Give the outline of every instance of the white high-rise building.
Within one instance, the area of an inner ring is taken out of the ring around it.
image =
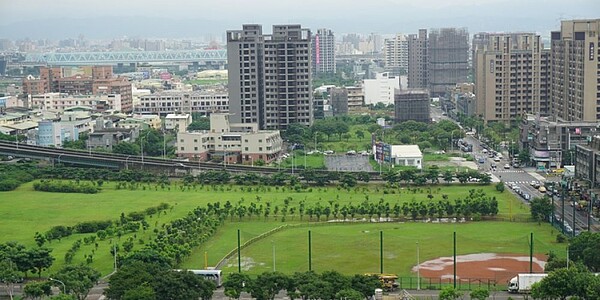
[[[335,53],[335,38],[333,32],[328,29],[318,29],[316,33],[312,38],[312,69],[313,75],[324,74],[333,74],[336,72]]]
[[[406,37],[402,34],[398,34],[393,38],[385,40],[384,54],[385,60],[385,70],[395,76],[407,74],[408,68],[408,41]]]

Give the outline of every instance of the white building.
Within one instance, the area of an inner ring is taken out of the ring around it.
[[[366,105],[375,104],[381,102],[387,105],[394,103],[394,89],[400,89],[400,78],[397,76],[392,76],[387,72],[376,74],[376,79],[364,79],[364,91],[365,103]]]
[[[391,145],[391,159],[394,165],[407,166],[413,166],[418,169],[422,169],[422,165],[423,155],[420,150],[418,145]]]
[[[229,123],[229,114],[214,113],[210,115],[210,130],[197,132],[179,132],[177,136],[176,152],[178,157],[187,158],[206,161],[210,160],[225,161],[229,164],[239,163],[252,164],[259,160],[269,162],[277,158],[282,149],[283,142],[278,130],[258,131],[258,124],[241,124]]]
[[[392,74],[397,76],[403,74],[407,74],[408,68],[408,41],[403,34],[398,34],[393,38],[389,39],[385,39],[384,53],[385,61],[385,69]]]
[[[189,113],[196,112],[204,115],[208,115],[213,112],[220,112],[225,113],[229,111],[229,99],[227,90],[223,89],[213,89],[215,90],[195,91],[191,92],[187,91],[164,91],[164,92],[140,96],[140,103],[134,107],[134,112],[142,114],[158,114],[162,116],[169,114],[184,112]]]
[[[168,130],[176,130],[178,133],[186,131],[188,126],[192,123],[192,118],[191,114],[168,114],[165,119],[165,129]]]
[[[106,110],[122,111],[122,102],[120,94],[83,95],[71,95],[63,93],[44,93],[46,94],[31,95],[29,101],[29,108],[38,109],[42,111],[48,111],[48,110],[60,112],[64,111],[66,108],[76,106],[86,106],[93,109]]]

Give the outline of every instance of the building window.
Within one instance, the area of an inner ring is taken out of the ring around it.
[[[180,147],[180,150],[183,151],[184,151],[184,147]]]

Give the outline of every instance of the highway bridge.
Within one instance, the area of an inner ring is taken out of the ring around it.
[[[92,65],[132,64],[143,63],[162,63],[166,62],[181,63],[207,63],[226,64],[227,60],[227,51],[223,49],[217,50],[201,50],[184,50],[162,51],[125,51],[115,52],[111,51],[101,52],[59,52],[37,53],[27,53],[23,62],[24,64],[39,65],[73,66]]]
[[[213,170],[224,170],[236,173],[249,173],[272,174],[281,171],[276,168],[252,166],[233,164],[221,164],[205,162],[192,162],[170,159],[162,159],[144,156],[114,154],[101,152],[85,151],[28,145],[14,142],[0,141],[0,155],[12,156],[22,158],[27,158],[50,161],[53,164],[67,164],[81,166],[117,169],[135,169],[177,177],[189,174],[197,174],[202,171]],[[374,180],[378,177],[378,173],[373,172],[370,177]],[[289,173],[293,173],[292,169],[284,169],[283,172]],[[325,173],[329,171],[317,171]]]

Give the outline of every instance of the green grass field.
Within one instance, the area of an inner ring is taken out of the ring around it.
[[[306,166],[308,168],[321,169],[325,169],[325,159],[323,154],[315,153],[308,155],[304,155],[304,151],[294,151],[294,159],[291,156],[283,160],[282,159],[281,168],[292,168],[292,159],[295,168],[299,168],[302,169]],[[274,166],[276,167],[276,163]]]
[[[411,223],[374,223],[334,224],[317,226],[305,224],[280,231],[257,242],[242,250],[242,268],[252,274],[258,274],[273,269],[273,247],[275,250],[276,270],[286,273],[308,270],[308,230],[312,233],[312,268],[318,272],[334,269],[347,274],[371,272],[378,273],[380,266],[380,231],[383,231],[384,249],[384,271],[398,274],[402,276],[412,276],[411,269],[416,263],[416,242],[420,244],[420,256],[421,262],[443,256],[452,256],[452,232],[457,231],[457,254],[486,253],[505,253],[529,255],[529,234],[534,232],[535,253],[547,253],[552,249],[560,255],[565,246],[552,242],[556,233],[549,225],[539,226],[533,223],[493,222],[454,224],[446,223],[431,224]],[[261,227],[261,222],[249,222],[239,223],[233,222],[228,224],[220,231],[218,243],[208,243],[200,251],[200,255],[190,258],[183,266],[189,268],[203,267],[203,252],[208,253],[209,266],[214,266],[221,257],[218,253],[235,249],[237,242],[237,229],[240,229],[242,243],[268,227]],[[237,254],[222,269],[227,273],[237,271]]]
[[[229,79],[225,78],[223,79],[200,79],[190,80],[184,81],[185,84],[200,85],[210,85],[223,84],[227,84],[228,80]]]
[[[72,226],[81,221],[94,220],[117,220],[120,214],[135,211],[140,211],[163,202],[173,206],[165,215],[148,219],[150,227],[146,232],[140,231],[135,234],[135,250],[144,246],[136,241],[149,242],[153,229],[169,221],[183,216],[197,206],[203,206],[210,202],[229,202],[236,203],[243,199],[247,205],[258,197],[264,202],[271,202],[273,206],[282,205],[285,198],[291,197],[290,206],[297,206],[302,199],[309,205],[319,202],[326,206],[331,201],[342,205],[348,203],[359,204],[368,195],[370,201],[377,201],[382,198],[392,204],[415,200],[427,200],[428,187],[423,187],[415,192],[405,189],[387,190],[386,194],[383,187],[363,186],[349,191],[332,187],[324,188],[313,188],[309,191],[297,192],[288,189],[270,187],[263,191],[242,191],[236,186],[210,187],[197,187],[189,191],[181,191],[178,186],[172,186],[170,191],[158,189],[153,185],[147,185],[145,190],[117,190],[114,183],[105,183],[101,193],[90,195],[35,192],[32,188],[32,183],[28,183],[11,192],[0,193],[3,204],[0,213],[0,242],[17,241],[30,247],[35,245],[33,237],[36,231],[42,233],[57,225]],[[209,255],[209,262],[214,263],[235,247],[235,235],[238,228],[243,230],[242,240],[246,240],[283,224],[278,216],[267,219],[235,221],[227,221],[214,238],[199,249],[194,249],[193,255],[184,265],[191,267],[201,267],[205,250]],[[433,201],[441,200],[444,193],[451,200],[466,194],[467,190],[473,188],[482,188],[487,194],[496,196],[499,202],[500,215],[504,218],[512,217],[527,218],[528,208],[509,193],[500,194],[491,186],[448,186],[440,185],[432,187]],[[113,242],[108,240],[99,241],[98,249],[93,245],[83,245],[75,256],[74,263],[83,262],[86,254],[94,254],[93,267],[106,274],[112,270],[112,259],[109,250]],[[58,241],[54,241],[46,245],[52,248],[56,261],[50,272],[55,271],[63,265],[65,253],[77,239],[81,239],[87,235],[76,234]],[[438,233],[443,232],[434,224],[384,224],[380,226],[391,228],[401,226],[421,226],[423,233]],[[534,223],[500,223],[505,226],[522,227],[525,233],[536,228],[543,228],[548,232],[550,227],[546,226],[539,227]],[[305,237],[307,228],[303,227],[287,230],[272,237],[279,239],[291,238],[300,231]],[[314,234],[327,234],[328,227],[343,232],[359,225],[351,225],[347,228],[343,226],[318,226]],[[482,232],[493,223],[485,222],[459,226],[473,226],[473,230],[481,228]],[[303,253],[305,238],[300,238],[297,245],[289,245],[299,253]],[[269,247],[271,238],[267,238],[265,246],[260,243],[249,247],[247,251]],[[299,217],[287,216],[288,223],[294,224],[300,222]],[[342,257],[351,255],[355,250],[343,245],[346,252]],[[117,243],[122,243],[133,234],[121,236]],[[369,230],[373,224],[364,224],[365,228],[357,231]],[[544,243],[551,243],[552,239],[548,238]],[[302,221],[307,222],[308,216]],[[282,263],[282,270],[286,269]]]

